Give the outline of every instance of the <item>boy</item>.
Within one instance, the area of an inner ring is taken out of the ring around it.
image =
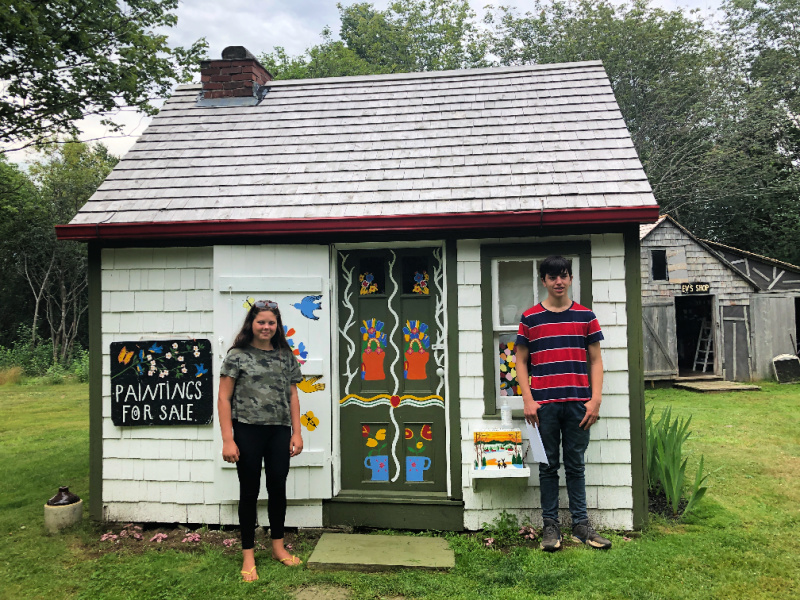
[[[523,400],[526,421],[538,426],[549,464],[539,464],[541,503],[544,526],[541,549],[551,552],[560,549],[562,539],[558,518],[559,470],[559,452],[562,445],[573,539],[594,548],[605,549],[611,548],[611,542],[598,534],[589,524],[585,493],[584,458],[590,436],[589,429],[598,420],[601,401],[603,373],[600,345],[603,335],[593,312],[571,300],[568,291],[572,283],[572,262],[560,256],[549,256],[539,266],[539,276],[549,295],[542,302],[523,313],[516,342],[516,369]]]

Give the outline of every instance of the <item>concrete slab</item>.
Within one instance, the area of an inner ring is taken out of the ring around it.
[[[313,570],[344,570],[366,572],[374,572],[410,569],[446,570],[455,566],[454,553],[444,538],[407,536],[324,533],[307,562],[307,568]]]
[[[759,391],[761,388],[755,385],[728,381],[692,381],[690,382],[678,382],[674,383],[674,387],[699,392],[707,392],[750,391]]]

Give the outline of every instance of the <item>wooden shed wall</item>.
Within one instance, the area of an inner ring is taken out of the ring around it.
[[[667,249],[676,248],[684,248],[686,257],[686,266],[687,280],[691,282],[705,282],[711,285],[711,294],[717,296],[718,306],[749,305],[749,298],[753,288],[745,281],[702,246],[666,219],[642,240],[641,268],[642,276],[642,290],[643,302],[647,304],[648,300],[672,297],[681,295],[681,283],[672,281],[652,281],[651,250],[661,248]]]

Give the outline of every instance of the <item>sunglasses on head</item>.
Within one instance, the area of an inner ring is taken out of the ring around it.
[[[270,300],[260,300],[253,303],[253,307],[260,309],[278,309],[278,303]]]

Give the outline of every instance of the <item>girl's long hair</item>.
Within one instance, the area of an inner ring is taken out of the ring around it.
[[[241,349],[248,347],[253,341],[253,335],[252,326],[258,314],[262,312],[272,312],[276,318],[277,324],[276,331],[271,341],[274,348],[291,352],[291,349],[287,341],[280,312],[278,308],[257,308],[254,303],[249,310],[238,334],[237,334],[231,347]]]

